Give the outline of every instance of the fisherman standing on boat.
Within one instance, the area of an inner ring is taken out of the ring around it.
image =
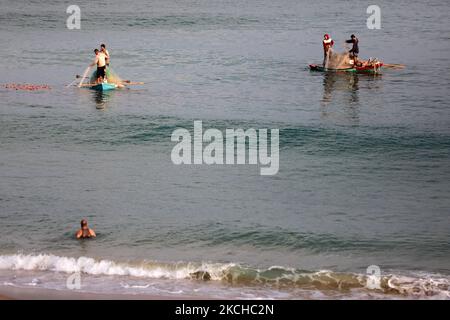
[[[105,44],[101,44],[100,47],[100,52],[103,52],[106,56],[106,66],[109,67],[110,61],[110,57],[109,52],[106,48]]]
[[[106,55],[102,52],[101,52],[97,49],[94,50],[96,57],[92,64],[89,66],[93,66],[97,65],[96,78],[97,76],[97,83],[102,83],[103,81],[106,77],[105,68],[106,70]]]
[[[358,61],[359,47],[358,45],[359,41],[357,37],[353,34],[352,34],[350,40],[346,40],[345,42],[350,44],[350,43],[352,44],[352,48],[349,51],[349,55],[351,59],[352,59],[355,66],[358,66]]]
[[[330,52],[330,50],[334,44],[334,42],[328,34],[326,34],[324,35],[323,44],[324,54],[323,67],[325,67],[328,59],[328,56]]]

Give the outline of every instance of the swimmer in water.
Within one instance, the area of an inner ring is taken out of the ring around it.
[[[93,229],[90,229],[88,226],[87,220],[83,219],[82,221],[81,219],[81,229],[77,231],[76,236],[77,239],[90,238],[95,238],[96,236],[96,235]]]

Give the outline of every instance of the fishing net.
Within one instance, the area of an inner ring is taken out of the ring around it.
[[[119,76],[112,68],[108,66],[105,71],[107,82],[110,83],[119,85],[122,84],[122,80],[123,81]],[[90,83],[95,83],[97,80],[97,74],[96,69],[91,76],[90,81]]]
[[[78,85],[78,87],[81,87],[85,81],[89,72],[91,68],[91,66],[88,66],[85,70]]]
[[[328,54],[325,65],[325,68],[336,69],[342,69],[349,68],[353,66],[350,62],[350,58],[348,53],[347,52],[341,53],[339,53],[330,48]]]

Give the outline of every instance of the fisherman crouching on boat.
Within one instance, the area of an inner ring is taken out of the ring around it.
[[[103,83],[106,79],[106,71],[105,73],[106,65],[106,57],[105,53],[102,52],[97,49],[94,50],[96,56],[94,62],[89,66],[93,66],[97,65],[96,75],[97,79],[97,83]]]
[[[354,66],[359,66],[360,64],[358,61],[359,47],[358,42],[359,44],[359,41],[357,37],[353,34],[352,33],[350,41],[349,39],[344,42],[351,44],[352,44],[352,48],[349,51],[349,55],[351,60],[352,58]]]
[[[323,67],[325,67],[328,59],[328,56],[330,52],[330,50],[334,44],[334,42],[328,34],[326,34],[324,35],[323,44],[324,54]]]

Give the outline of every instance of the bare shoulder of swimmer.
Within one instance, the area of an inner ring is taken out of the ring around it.
[[[94,230],[93,229],[89,229],[90,236],[92,237],[96,237],[96,234]]]

